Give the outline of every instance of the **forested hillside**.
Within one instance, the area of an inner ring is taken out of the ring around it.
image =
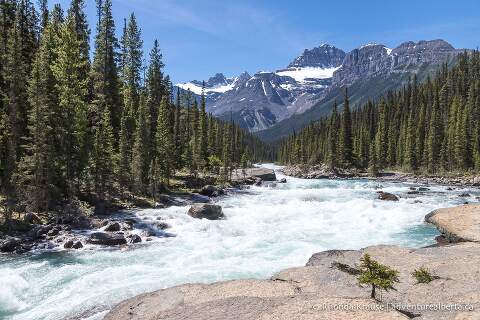
[[[195,176],[200,173],[220,173],[224,180],[228,179],[228,172],[242,162],[272,159],[271,150],[250,134],[227,122],[218,121],[205,112],[205,99],[199,105],[188,96],[179,96],[174,100],[169,78],[163,71],[162,53],[156,40],[148,56],[148,64],[144,64],[141,30],[133,14],[125,20],[122,39],[116,39],[111,0],[97,0],[98,20],[94,37],[94,47],[90,48],[90,29],[84,9],[85,0],[73,0],[66,12],[57,4],[49,12],[46,0],[41,0],[37,11],[31,0],[5,0],[0,3],[0,191],[1,208],[5,211],[26,210],[46,212],[80,197],[97,204],[126,192],[153,197],[156,192],[168,188],[170,179],[176,173],[183,171]]]
[[[457,66],[449,69],[446,64],[432,79],[428,78],[424,83],[418,84],[415,77],[401,90],[390,92],[383,98],[378,101],[371,101],[352,112],[346,88],[343,111],[340,115],[334,103],[332,115],[326,117],[284,140],[279,149],[279,160],[283,163],[327,164],[333,167],[371,169],[372,173],[384,168],[397,169],[411,172],[435,174],[450,173],[461,173],[480,170],[480,55],[477,50],[459,55]]]

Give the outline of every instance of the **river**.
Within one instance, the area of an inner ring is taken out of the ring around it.
[[[429,186],[430,190],[413,198],[408,198],[407,193],[412,184],[361,180],[306,180],[287,177],[287,183],[269,187],[252,187],[246,192],[239,192],[218,200],[226,216],[225,220],[213,221],[193,219],[186,214],[188,207],[172,207],[165,209],[151,209],[138,211],[136,215],[147,223],[154,223],[159,217],[172,227],[167,231],[176,237],[160,238],[130,247],[126,250],[87,247],[78,251],[46,251],[20,256],[0,256],[0,319],[23,320],[84,319],[92,320],[101,319],[113,305],[136,294],[189,282],[209,282],[239,278],[264,278],[283,268],[303,265],[314,252],[330,249],[357,249],[374,244],[395,244],[404,246],[419,247],[434,243],[434,237],[438,234],[435,228],[423,223],[424,215],[435,209],[464,203],[465,199],[457,196],[468,189],[446,191],[446,186]],[[376,200],[377,187],[403,197],[397,202]],[[474,190],[467,190],[472,196],[479,195]],[[285,177],[277,172],[277,178]]]

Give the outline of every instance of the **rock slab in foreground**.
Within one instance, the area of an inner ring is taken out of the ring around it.
[[[400,271],[400,282],[396,287],[397,291],[381,292],[383,303],[406,304],[406,305],[435,303],[452,304],[469,304],[480,311],[480,283],[477,278],[480,273],[480,244],[469,242],[455,245],[417,249],[405,248],[394,246],[374,246],[359,250],[334,250],[318,253],[312,256],[306,266],[282,270],[268,280],[237,280],[207,284],[187,284],[137,296],[119,304],[105,316],[105,320],[178,320],[182,319],[197,320],[223,319],[236,320],[284,320],[299,319],[303,320],[362,319],[409,319],[406,315],[394,310],[372,311],[365,307],[375,307],[379,303],[368,298],[370,289],[357,285],[357,276],[349,271],[358,269],[360,257],[365,253],[369,253],[373,258]],[[417,319],[437,320],[442,319],[478,319],[480,313],[464,311],[441,311],[423,310],[413,312]],[[413,270],[424,266],[440,278],[426,284],[418,284],[411,274]],[[357,310],[323,310],[324,305],[336,306],[341,305],[355,306]]]
[[[425,221],[433,224],[442,232],[449,242],[458,242],[467,241],[480,242],[480,205],[463,205],[459,207],[438,209],[432,212],[425,217]]]
[[[222,208],[221,206],[217,205],[202,203],[196,203],[198,204],[193,204],[188,211],[188,213],[191,217],[199,219],[203,219],[204,218],[210,220],[216,220],[220,219],[224,217],[223,213]]]

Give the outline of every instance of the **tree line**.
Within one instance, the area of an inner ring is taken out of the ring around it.
[[[335,102],[331,115],[311,124],[299,133],[295,133],[283,141],[278,149],[278,158],[280,162],[288,164],[327,164],[331,167],[369,169],[375,174],[378,170],[389,168],[422,174],[435,174],[476,172],[480,171],[480,53],[476,51],[460,53],[454,67],[449,69],[445,64],[439,69],[431,80],[430,76],[423,84],[418,84],[415,74],[402,89],[390,92],[383,98],[376,102],[370,101],[352,111],[349,104],[348,93],[346,89],[341,115]]]
[[[231,123],[218,121],[206,112],[204,95],[199,102],[188,93],[173,92],[171,81],[164,73],[164,65],[158,41],[154,42],[148,57],[148,64],[143,62],[143,43],[140,29],[134,14],[125,19],[121,39],[117,40],[111,0],[96,0],[97,21],[94,48],[90,48],[90,30],[85,12],[85,0],[73,0],[65,13],[58,3],[49,11],[46,0],[40,0],[38,10],[30,0],[4,0],[0,4],[0,195],[5,213],[15,209],[46,212],[60,205],[81,197],[100,203],[115,195],[127,192],[150,196],[167,188],[171,177],[180,170],[194,174],[212,172],[220,175],[227,181],[232,168],[249,162],[273,158],[273,151],[253,136]]]

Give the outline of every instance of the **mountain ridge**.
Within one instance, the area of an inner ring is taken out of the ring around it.
[[[463,50],[456,49],[446,41],[439,39],[434,40],[406,41],[392,49],[382,44],[369,43],[354,49],[347,53],[337,47],[327,44],[305,50],[284,68],[273,71],[261,71],[254,74],[243,73],[236,77],[228,78],[219,72],[205,82],[205,92],[207,100],[207,111],[220,118],[227,119],[231,118],[241,126],[258,133],[260,137],[274,140],[285,135],[287,130],[276,128],[288,126],[288,122],[295,123],[291,129],[298,129],[328,112],[328,108],[322,104],[335,100],[332,96],[338,96],[339,87],[357,85],[358,102],[365,100],[365,94],[373,91],[364,84],[380,86],[377,94],[383,94],[387,90],[400,87],[414,73],[424,78],[423,73],[430,73],[445,61],[449,61]],[[194,81],[176,85],[183,90],[189,90],[197,95],[201,94],[201,81]],[[313,108],[321,108],[323,112],[308,112]],[[355,84],[360,80],[363,84]],[[386,83],[381,83],[382,78]],[[379,95],[374,94],[372,98]]]

